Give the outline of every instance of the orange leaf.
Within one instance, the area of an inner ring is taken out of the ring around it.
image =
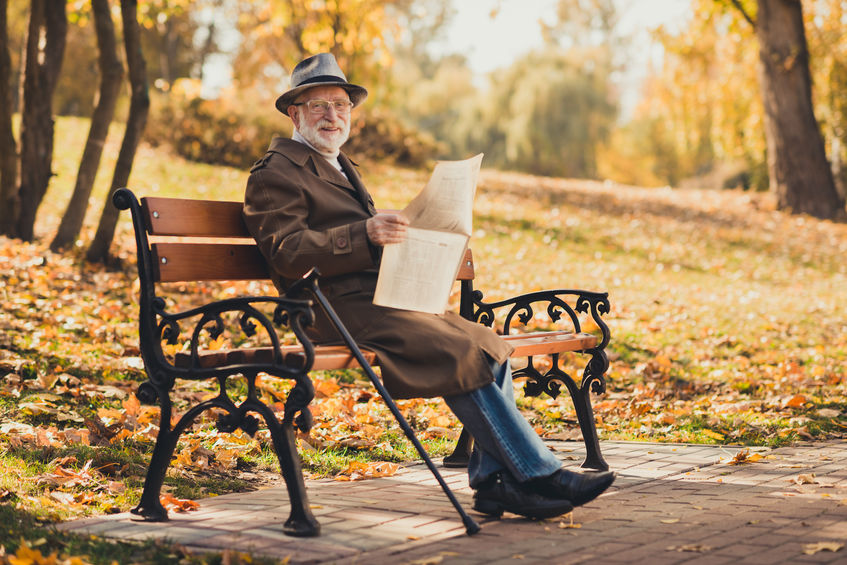
[[[726,464],[731,465],[739,465],[758,461],[764,457],[761,454],[757,453],[750,454],[749,448],[736,453],[735,457]]]
[[[340,388],[340,387],[334,379],[327,379],[325,380],[317,380],[314,384],[317,398],[333,396]]]
[[[136,416],[140,413],[141,407],[140,402],[134,394],[130,394],[122,403],[122,404],[127,416]]]
[[[208,349],[212,351],[216,351],[222,349],[226,343],[226,337],[222,334],[217,338],[210,341],[208,345]]]
[[[805,396],[801,394],[797,394],[788,401],[785,406],[792,408],[798,408],[802,407],[806,404],[807,400]]]
[[[351,461],[346,468],[339,473],[334,480],[346,481],[351,480],[362,480],[381,477],[393,476],[400,467],[398,463],[384,462],[369,462]]]
[[[160,501],[165,508],[169,510],[174,510],[178,512],[184,512],[198,509],[199,505],[197,502],[185,499],[179,499],[170,494],[162,494],[160,497]]]

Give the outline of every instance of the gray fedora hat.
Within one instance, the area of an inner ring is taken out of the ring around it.
[[[277,98],[275,105],[280,112],[287,114],[288,109],[302,92],[312,87],[329,85],[342,87],[349,95],[354,107],[358,105],[365,100],[368,94],[366,89],[360,86],[349,83],[332,53],[321,53],[305,59],[296,65],[292,72],[290,80],[290,89]]]

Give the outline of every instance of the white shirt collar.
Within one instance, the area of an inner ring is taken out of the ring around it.
[[[306,145],[321,155],[336,169],[343,173],[343,170],[338,159],[340,151],[339,149],[332,153],[323,152],[315,147],[305,138],[302,135],[296,128],[292,134],[292,139]]]

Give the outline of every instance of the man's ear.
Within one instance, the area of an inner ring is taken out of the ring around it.
[[[294,124],[295,128],[299,130],[299,117],[298,106],[290,105],[287,109],[287,113],[289,117],[290,117]]]

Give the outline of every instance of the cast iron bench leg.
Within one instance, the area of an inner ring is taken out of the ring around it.
[[[299,457],[296,448],[296,441],[292,424],[285,422],[281,423],[272,415],[266,419],[275,451],[279,460],[281,471],[285,480],[291,506],[290,515],[284,525],[283,532],[288,535],[302,537],[318,536],[320,532],[320,525],[311,512],[308,500]]]
[[[473,438],[467,430],[463,427],[453,452],[449,455],[444,457],[443,462],[443,467],[454,468],[463,468],[468,466],[473,448]]]
[[[581,389],[577,395],[573,396],[574,405],[586,448],[586,458],[580,467],[601,471],[605,471],[609,469],[609,465],[601,455],[598,436],[595,424],[590,397],[590,392],[588,388]]]
[[[162,485],[180,434],[171,430],[168,422],[162,420],[149,467],[147,472],[143,489],[139,504],[131,512],[141,520],[158,522],[168,520],[167,510],[161,505],[160,494]]]

